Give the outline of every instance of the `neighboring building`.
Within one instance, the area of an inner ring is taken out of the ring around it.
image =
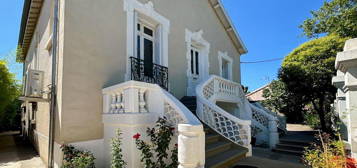
[[[337,70],[337,75],[333,77],[332,82],[337,89],[336,99],[333,105],[335,110],[335,114],[339,121],[336,127],[338,127],[347,149],[349,149],[350,153],[353,158],[357,158],[357,124],[356,120],[357,116],[357,56],[357,38],[347,40],[344,47],[344,51],[338,53],[336,57],[335,66]]]
[[[247,97],[249,101],[256,101],[254,102],[262,101],[266,99],[267,98],[263,97],[263,93],[265,89],[269,88],[269,85],[271,84],[266,84],[268,85],[264,85],[264,86],[259,88],[255,90],[250,93],[246,94],[246,98]]]
[[[240,58],[247,50],[225,12],[219,0],[108,0],[104,1],[92,0],[25,0],[19,42],[23,52],[18,52],[18,59],[24,60],[24,88],[22,121],[24,134],[32,140],[42,159],[48,164],[53,160],[55,168],[62,164],[62,153],[59,145],[70,144],[92,151],[96,158],[97,167],[108,167],[110,162],[110,140],[114,135],[116,129],[120,128],[123,133],[123,153],[129,167],[140,167],[140,153],[136,150],[132,135],[137,132],[144,134],[146,127],[152,126],[159,116],[164,116],[179,130],[174,139],[179,145],[179,160],[181,167],[228,166],[243,157],[251,155],[250,135],[256,137],[260,143],[268,143],[270,147],[274,147],[278,139],[276,128],[276,118],[263,110],[258,109],[248,102],[241,89]],[[211,129],[211,134],[206,133],[206,144],[209,144],[205,154],[204,132],[202,124],[178,99],[194,112]],[[225,159],[220,159],[219,152],[226,155]]]

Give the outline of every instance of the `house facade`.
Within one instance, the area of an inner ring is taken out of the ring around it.
[[[241,89],[240,58],[247,50],[219,0],[164,0],[108,0],[104,1],[92,0],[78,0],[74,1],[58,0],[25,0],[19,43],[22,52],[18,52],[18,58],[24,62],[24,88],[22,121],[24,134],[32,140],[42,159],[48,164],[58,167],[62,164],[62,153],[59,147],[63,144],[71,144],[93,152],[97,159],[96,163],[98,167],[108,167],[110,160],[110,140],[114,135],[116,129],[120,128],[124,135],[124,153],[129,167],[141,167],[138,153],[131,138],[135,132],[145,132],[146,127],[151,126],[159,116],[169,117],[178,130],[175,141],[179,143],[179,159],[181,167],[204,167],[206,157],[214,157],[214,152],[205,155],[204,124],[235,146],[243,146],[243,156],[248,156],[251,151],[250,138],[256,135],[264,142],[273,146],[277,141],[276,118],[262,110],[251,105],[246,99]],[[185,98],[195,98],[195,115],[178,100]],[[195,144],[199,146],[200,155],[188,149]],[[222,163],[211,163],[216,166]]]

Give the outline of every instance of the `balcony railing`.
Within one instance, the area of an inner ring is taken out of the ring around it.
[[[134,57],[130,57],[131,65],[131,79],[136,81],[140,81],[150,83],[157,84],[161,87],[166,90],[168,90],[168,68],[164,66],[160,65]]]

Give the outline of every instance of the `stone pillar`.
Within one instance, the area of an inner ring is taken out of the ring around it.
[[[179,168],[204,168],[205,162],[205,134],[203,130],[203,126],[201,125],[179,124],[178,127],[179,134],[178,139],[178,154]]]
[[[279,141],[279,135],[277,129],[277,121],[278,121],[275,117],[271,117],[273,118],[269,119],[269,147],[272,149],[276,147],[276,145]]]
[[[344,85],[342,88],[345,94],[346,98],[346,109],[347,113],[346,113],[349,117],[349,122],[350,124],[348,130],[349,131],[348,135],[350,140],[351,150],[352,157],[357,158],[357,38],[348,40],[345,44],[344,51],[337,54],[335,65],[335,68],[343,73],[344,73]]]

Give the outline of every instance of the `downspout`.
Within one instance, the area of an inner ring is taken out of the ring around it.
[[[55,125],[55,119],[57,95],[57,87],[56,89],[57,83],[57,57],[58,37],[58,18],[59,4],[59,0],[54,0],[53,22],[52,43],[52,64],[51,85],[51,92],[50,94],[51,96],[49,120],[49,136],[48,157],[48,168],[53,168],[54,164],[54,149],[54,145]]]

